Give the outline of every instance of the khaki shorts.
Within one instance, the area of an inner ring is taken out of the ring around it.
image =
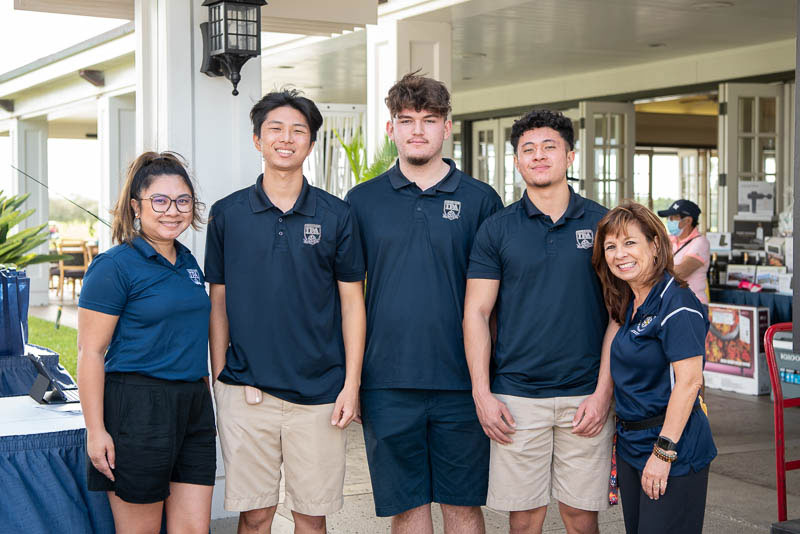
[[[512,436],[513,443],[506,445],[491,441],[489,483],[487,506],[501,511],[519,511],[535,509],[549,504],[551,497],[567,505],[581,510],[598,511],[608,508],[608,496],[612,442],[615,428],[613,409],[609,414],[606,424],[597,436],[588,438],[572,434],[572,420],[578,407],[587,396],[563,397],[539,399],[505,395],[495,396],[507,405],[516,423],[516,431]]]
[[[345,471],[346,432],[330,424],[334,404],[314,405],[301,405],[288,402],[265,393],[260,404],[250,405],[245,402],[243,387],[215,381],[214,388],[217,411],[217,425],[222,449],[226,478],[224,508],[229,511],[246,511],[278,505],[281,476],[280,466],[282,462],[286,478],[285,488],[285,505],[292,510],[306,515],[321,516],[336,512],[343,507],[343,487]]]

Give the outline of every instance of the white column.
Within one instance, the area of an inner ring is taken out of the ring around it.
[[[242,69],[242,79],[238,86],[239,96],[232,96],[232,84],[224,77],[209,77],[199,71],[202,61],[202,40],[199,24],[208,20],[208,9],[201,6],[202,0],[179,2],[163,0],[135,0],[137,90],[136,99],[136,151],[151,150],[170,150],[178,152],[188,160],[191,174],[197,179],[199,199],[210,207],[213,202],[234,191],[253,183],[261,170],[260,154],[253,148],[249,111],[261,97],[260,58],[251,58]],[[205,230],[186,232],[181,240],[190,248],[202,267],[204,258]]]
[[[101,173],[99,207],[98,214],[100,218],[110,223],[112,219],[111,211],[115,205],[129,165],[136,155],[136,125],[135,96],[130,94],[121,96],[103,97],[98,101],[98,137],[101,155]],[[99,246],[100,251],[106,250],[112,245],[111,230],[107,225],[98,222],[95,226],[98,230]]]
[[[405,74],[419,70],[425,75],[443,82],[452,93],[452,29],[449,23],[385,20],[376,25],[367,25],[367,146],[370,162],[373,153],[383,140],[389,115],[384,101],[391,86]],[[452,143],[449,139],[444,148],[445,155],[452,155]]]
[[[47,145],[48,133],[48,124],[45,118],[26,120],[13,120],[10,129],[12,156],[12,165],[25,172],[44,184],[48,183]],[[49,197],[46,189],[17,171],[13,171],[10,194],[17,195],[29,193],[30,197],[20,209],[24,210],[35,209],[34,213],[16,228],[20,230],[47,223],[49,219]],[[25,269],[31,280],[30,304],[36,306],[47,305],[49,300],[48,287],[49,265],[46,263],[29,266]],[[49,246],[45,243],[36,249],[37,253],[46,254]]]

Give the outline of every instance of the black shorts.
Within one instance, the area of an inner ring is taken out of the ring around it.
[[[187,382],[164,380],[131,373],[107,373],[105,380],[104,407],[104,423],[113,440],[115,448],[115,465],[113,482],[97,470],[87,457],[87,476],[89,489],[93,491],[112,491],[125,502],[145,504],[163,501],[169,496],[169,482],[174,482],[214,486],[216,470],[216,429],[211,397],[205,381]]]

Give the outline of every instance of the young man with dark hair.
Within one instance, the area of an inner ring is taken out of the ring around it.
[[[264,171],[254,185],[236,192],[212,205],[208,226],[205,268],[212,304],[209,340],[218,425],[226,473],[225,509],[240,511],[238,533],[269,533],[279,497],[281,463],[286,477],[286,504],[293,512],[297,533],[325,533],[325,516],[342,508],[345,465],[345,427],[358,416],[358,399],[366,322],[363,298],[364,265],[359,236],[348,204],[308,183],[302,173],[302,164],[311,151],[323,118],[313,102],[292,90],[268,94],[252,108],[253,141],[264,160]]]
[[[560,113],[533,111],[514,123],[512,131],[515,164],[527,185],[522,199],[486,220],[478,232],[470,257],[464,319],[464,336],[476,407],[485,433],[492,439],[487,506],[510,512],[510,531],[515,534],[540,534],[550,498],[558,499],[561,516],[569,534],[598,534],[597,511],[607,507],[613,420],[608,417],[612,390],[609,363],[609,347],[618,326],[608,321],[601,285],[591,265],[594,230],[607,209],[578,195],[567,184],[566,173],[574,158],[572,122]],[[497,314],[496,347],[492,361],[490,321],[493,311]]]
[[[392,531],[396,534],[432,534],[430,502],[440,502],[447,534],[476,534],[485,532],[481,506],[485,504],[488,472],[488,440],[483,434],[475,413],[461,332],[467,261],[474,235],[483,220],[503,206],[498,195],[491,187],[459,171],[452,160],[442,158],[442,144],[451,132],[449,92],[441,82],[411,73],[392,86],[386,101],[391,113],[386,132],[398,147],[398,164],[382,175],[356,187],[347,195],[360,229],[368,272],[367,292],[368,334],[362,381],[362,409],[364,432],[377,516],[392,516]]]

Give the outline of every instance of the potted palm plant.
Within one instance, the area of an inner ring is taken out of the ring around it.
[[[32,251],[49,239],[48,223],[22,230],[11,234],[11,230],[34,213],[34,209],[21,211],[20,208],[30,195],[28,194],[6,197],[0,189],[0,266],[12,266],[21,269],[28,265],[59,260],[62,256],[55,254],[38,254]]]

